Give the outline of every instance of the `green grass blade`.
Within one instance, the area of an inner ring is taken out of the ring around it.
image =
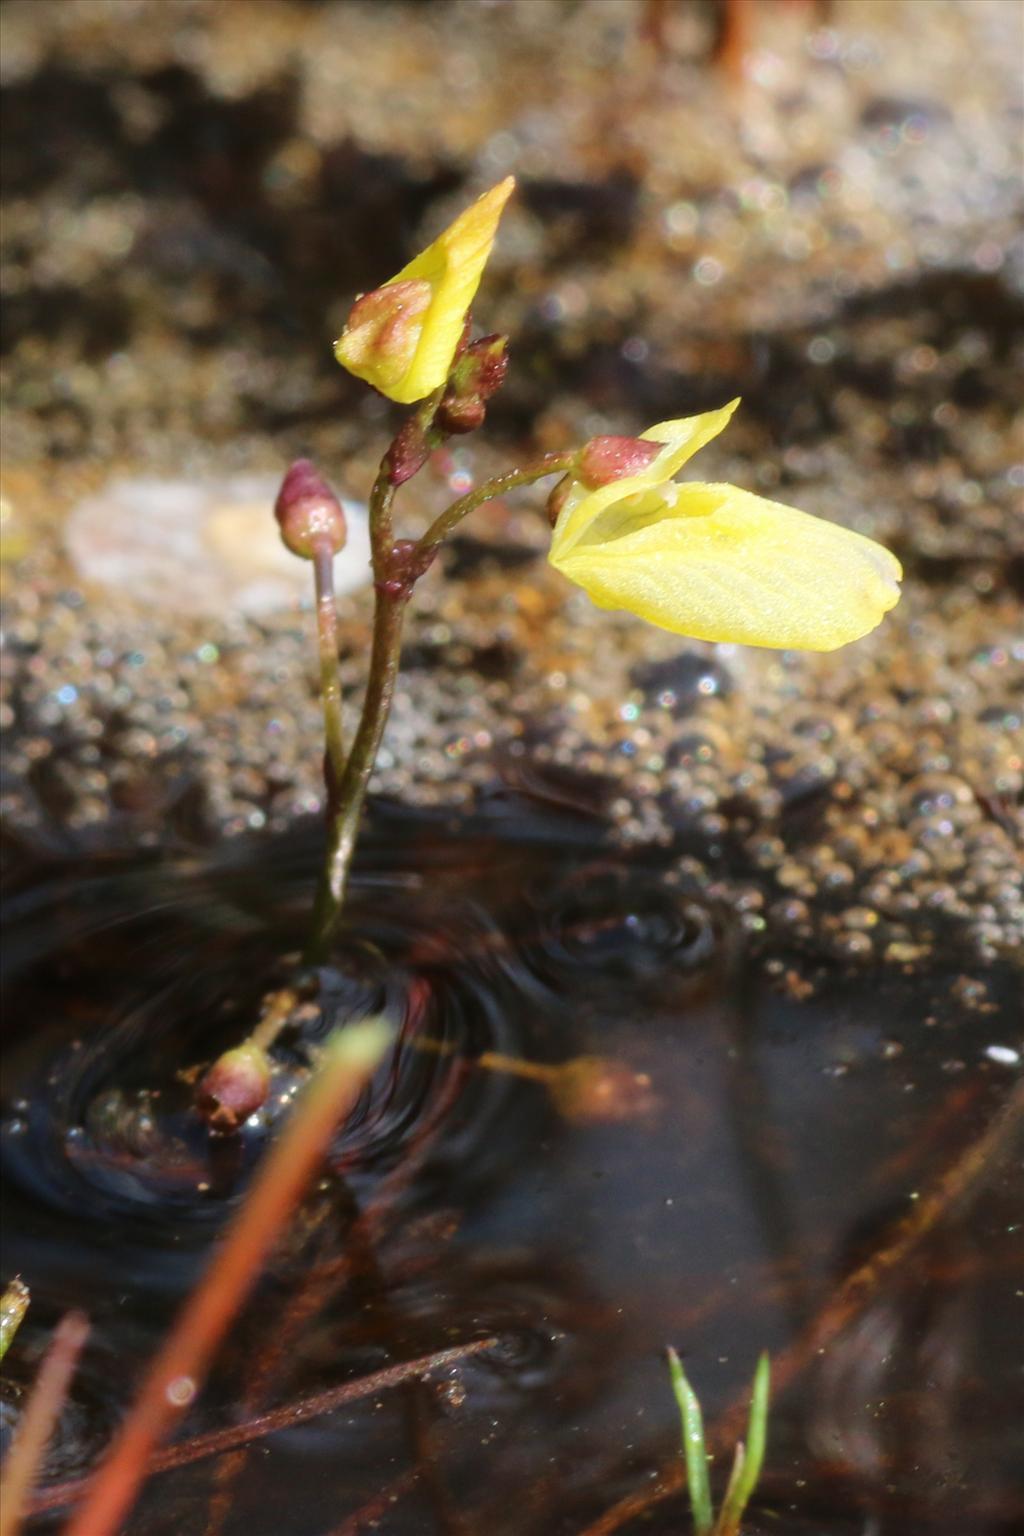
[[[0,1361],[6,1353],[16,1334],[30,1302],[29,1288],[17,1277],[8,1284],[0,1300]]]
[[[745,1444],[741,1441],[736,1444],[733,1462],[725,1495],[713,1536],[736,1536],[736,1526],[730,1527],[726,1524],[734,1495],[742,1477],[745,1460]]]
[[[684,1373],[679,1356],[673,1348],[667,1351],[673,1389],[679,1409],[682,1428],[682,1443],[687,1475],[687,1481],[695,1536],[711,1536],[713,1517],[702,1413],[697,1397]]]
[[[761,1353],[754,1378],[746,1444],[737,1448],[737,1458],[716,1529],[716,1536],[736,1536],[745,1509],[756,1487],[762,1469],[766,1447],[770,1386],[770,1360],[767,1353]]]

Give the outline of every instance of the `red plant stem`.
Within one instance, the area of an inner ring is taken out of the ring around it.
[[[391,479],[386,454],[371,491],[369,503],[369,525],[372,567],[375,581],[383,580],[387,572],[394,544],[392,510],[396,489]]]
[[[783,1390],[865,1310],[886,1277],[905,1263],[919,1243],[976,1183],[1024,1110],[1024,1086],[1014,1091],[985,1130],[945,1171],[897,1227],[889,1242],[844,1279],[806,1329],[772,1361],[773,1397]],[[586,1528],[580,1536],[609,1536],[685,1486],[685,1466],[678,1456],[661,1470],[656,1482],[638,1493],[627,1495]],[[747,1391],[732,1401],[717,1421],[708,1439],[708,1450],[720,1455],[744,1433],[749,1395]]]
[[[514,469],[481,484],[453,503],[435,520],[416,543],[417,556],[430,557],[460,522],[477,507],[502,496],[509,491],[555,474],[564,474],[572,467],[575,454],[551,453],[519,469]]]
[[[70,1386],[78,1359],[89,1332],[89,1321],[82,1312],[74,1311],[65,1315],[58,1325],[40,1368],[4,1466],[3,1501],[0,1507],[0,1536],[14,1536],[21,1526],[22,1514]]]
[[[488,1337],[393,1365],[340,1386],[270,1411],[242,1423],[202,1435],[152,1455],[147,1468],[149,1474],[174,1470],[212,1456],[219,1455],[323,1415],[377,1393],[420,1378],[430,1370],[446,1367],[493,1347],[497,1338]],[[77,1478],[51,1487],[31,1502],[32,1515],[59,1508],[74,1501],[89,1485],[89,1478]]]
[[[402,628],[409,590],[393,591],[387,582],[378,583],[369,674],[360,722],[339,788],[336,811],[329,829],[327,854],[315,905],[311,937],[304,956],[308,964],[322,960],[341,916],[350,868],[369,782],[391,706],[398,674]]]
[[[370,497],[370,530],[376,599],[368,682],[358,729],[341,779],[331,819],[326,856],[315,903],[311,933],[304,956],[307,965],[322,962],[341,917],[350,870],[369,782],[392,704],[399,668],[404,612],[416,581],[425,572],[439,545],[462,519],[482,504],[514,488],[569,469],[572,461],[570,454],[549,454],[529,465],[489,480],[453,503],[433,524],[401,561],[396,559],[391,513],[394,491],[383,465]]]
[[[338,648],[337,615],[333,576],[334,551],[328,542],[317,545],[313,561],[314,571],[321,696],[325,733],[325,777],[327,785],[328,814],[332,813],[344,770],[345,758]]]
[[[113,1536],[132,1504],[154,1448],[195,1397],[213,1354],[255,1281],[282,1228],[325,1153],[336,1126],[356,1098],[387,1044],[387,1029],[377,1020],[340,1031],[330,1046],[322,1066],[257,1175],[250,1192],[198,1288],[189,1299],[153,1363],[133,1407],[100,1468],[90,1480],[84,1503],[68,1527],[67,1536]]]

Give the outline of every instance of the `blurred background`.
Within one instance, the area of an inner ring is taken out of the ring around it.
[[[625,431],[744,396],[736,422],[694,468],[841,520],[890,544],[908,568],[908,595],[876,636],[826,660],[694,646],[596,610],[545,569],[545,525],[530,497],[478,515],[448,555],[447,579],[424,582],[378,789],[422,802],[462,803],[500,784],[571,768],[628,841],[671,840],[683,822],[713,840],[731,828],[762,872],[785,863],[783,806],[809,797],[852,838],[837,889],[856,907],[863,838],[891,828],[896,866],[927,839],[928,915],[947,909],[981,952],[1007,942],[1011,807],[1023,781],[1019,737],[1022,449],[1018,408],[1021,335],[1021,7],[998,0],[505,0],[409,4],[347,0],[9,0],[3,7],[4,573],[16,640],[7,658],[8,807],[18,825],[145,842],[178,824],[189,838],[281,826],[319,805],[315,679],[304,616],[307,572],[278,549],[267,507],[289,458],[310,453],[352,498],[363,499],[394,413],[335,364],[330,350],[355,292],[391,274],[479,190],[512,171],[520,181],[476,307],[478,328],[511,335],[514,369],[482,435],[455,444],[405,495],[408,528],[525,446],[559,447],[584,433]],[[855,927],[828,936],[855,957],[905,942],[922,904],[905,903],[893,936]],[[361,678],[369,597],[345,599],[347,683]],[[804,858],[780,894],[802,900],[819,888],[822,870]],[[705,732],[692,751],[679,743],[680,716]],[[961,832],[989,823],[973,864]]]
[[[85,1468],[198,1267],[244,1168],[208,1170],[192,1121],[148,1089],[259,1000],[274,935],[298,933],[321,837],[320,723],[308,571],[279,548],[270,506],[287,462],[309,454],[353,504],[353,525],[398,414],[335,365],[331,348],[355,293],[390,276],[477,193],[512,171],[519,182],[474,309],[478,330],[511,336],[512,372],[480,435],[451,443],[401,495],[403,533],[521,454],[744,399],[730,431],[702,452],[693,473],[742,485],[874,535],[905,563],[906,596],[873,636],[824,658],[691,643],[595,608],[548,569],[542,497],[525,491],[474,516],[417,591],[357,889],[361,927],[377,947],[355,1002],[424,1006],[454,1044],[561,1064],[578,1052],[641,1068],[663,1111],[628,1104],[611,1130],[583,1124],[535,1080],[478,1076],[418,1163],[437,1126],[433,1069],[406,1051],[392,1094],[350,1127],[358,1183],[413,1149],[413,1178],[391,1196],[381,1296],[330,1297],[273,1379],[276,1402],[479,1331],[501,1346],[425,1390],[407,1421],[372,1408],[280,1436],[234,1485],[189,1472],[159,1485],[140,1530],[337,1531],[353,1499],[395,1498],[395,1532],[464,1531],[453,1502],[489,1531],[575,1536],[615,1500],[642,1492],[679,1443],[660,1351],[670,1338],[686,1350],[711,1416],[744,1393],[758,1348],[783,1349],[944,1168],[994,1121],[1019,1061],[1024,660],[1022,97],[1024,9],[1002,0],[5,0],[2,25],[3,811],[14,906],[18,1091],[2,1121],[16,1203],[10,1264],[33,1276],[39,1333],[73,1300],[98,1320],[83,1409],[67,1431],[53,1477]],[[776,1415],[763,1529],[862,1536],[1009,1536],[1021,1520],[1015,1184],[994,1153],[983,1179],[873,1295]],[[364,556],[339,567],[345,695],[354,700],[365,673],[370,595]],[[277,1328],[276,1292],[217,1380],[204,1425],[234,1422],[250,1344]],[[678,1501],[643,1528],[682,1529]],[[419,1423],[412,1476],[395,1451]]]

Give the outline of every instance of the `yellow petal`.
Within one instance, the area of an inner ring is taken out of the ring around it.
[[[565,552],[551,551],[551,562],[602,607],[628,610],[669,631],[704,640],[819,651],[833,650],[868,633],[898,601],[901,568],[894,556],[875,542],[846,528],[727,485],[693,483],[639,494],[624,504],[614,504]]]
[[[415,347],[407,347],[412,360],[398,371],[392,361],[364,355],[352,342],[349,325],[335,344],[335,356],[347,369],[399,403],[412,403],[427,396],[447,379],[464,324],[493,245],[502,211],[516,183],[510,176],[472,203],[443,233],[383,287],[424,282],[430,284],[430,301],[422,315],[416,315]]]
[[[680,468],[703,446],[723,431],[740,402],[738,397],[722,408],[693,417],[672,420],[657,424],[639,435],[642,439],[667,445],[648,467],[634,475],[608,484],[588,493],[582,486],[571,490],[563,505],[553,537],[552,554],[566,552],[584,533],[589,524],[611,505],[645,488],[659,486],[671,481]]]

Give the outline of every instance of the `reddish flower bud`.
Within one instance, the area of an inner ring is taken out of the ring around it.
[[[468,346],[453,371],[452,382],[460,395],[470,394],[485,402],[491,398],[503,384],[507,375],[509,363],[507,337],[495,334],[477,340]]]
[[[437,442],[431,442],[417,417],[413,416],[403,426],[389,448],[387,455],[388,476],[391,484],[397,487],[403,484],[421,469]]]
[[[484,422],[486,415],[486,406],[480,398],[456,398],[443,400],[436,414],[437,423],[443,432],[453,435],[464,434],[478,429]]]
[[[430,306],[433,290],[431,283],[423,277],[392,282],[359,297],[351,310],[344,331],[335,348],[338,360],[350,371],[390,397],[404,401],[417,398],[416,392],[410,395],[401,388],[412,368],[423,331],[424,318]]]
[[[335,555],[345,546],[347,534],[344,512],[338,499],[310,460],[301,459],[294,462],[284,477],[274,508],[283,542],[292,553],[307,559],[313,559],[318,546],[326,544]]]
[[[264,1050],[250,1039],[223,1053],[206,1072],[197,1087],[197,1108],[212,1130],[224,1133],[236,1131],[246,1119],[264,1104],[269,1090],[271,1074],[270,1063]]]
[[[507,337],[494,335],[477,340],[466,347],[453,366],[446,391],[436,415],[437,425],[446,433],[459,434],[475,430],[483,423],[486,413],[486,403],[502,385],[508,370]]]
[[[662,443],[639,438],[620,436],[599,436],[587,441],[580,453],[575,474],[577,479],[589,490],[594,490],[615,481],[633,476],[648,468],[664,447]]]

